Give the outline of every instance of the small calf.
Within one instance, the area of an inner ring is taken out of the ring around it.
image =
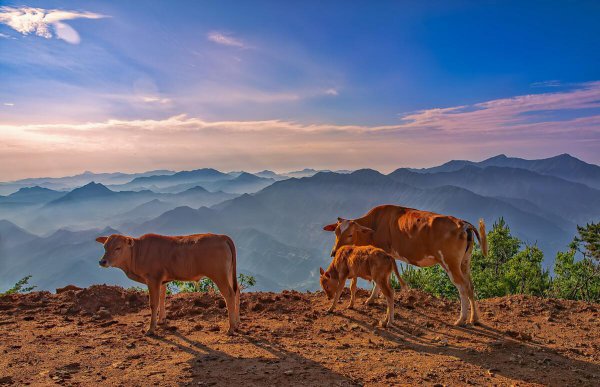
[[[345,286],[345,282],[348,278],[352,279],[350,290],[351,296],[348,308],[352,309],[354,305],[358,277],[374,282],[382,290],[387,302],[387,312],[386,317],[382,322],[383,327],[393,323],[394,309],[394,292],[390,283],[390,276],[393,270],[403,288],[407,285],[400,276],[395,259],[383,250],[372,246],[346,246],[337,249],[335,256],[326,272],[320,267],[320,283],[328,298],[334,300],[327,312],[332,312]]]

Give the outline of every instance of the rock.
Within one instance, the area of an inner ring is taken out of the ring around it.
[[[294,371],[292,370],[287,370],[282,373],[287,376],[292,376],[294,373]]]
[[[84,290],[81,288],[71,284],[61,288],[57,288],[56,291],[57,294],[61,294],[66,292],[69,291],[77,291]]]
[[[11,376],[0,377],[0,385],[7,385],[14,384],[14,382]]]
[[[224,299],[223,300],[222,298],[218,300],[217,305],[221,309],[226,307],[226,303]]]
[[[220,329],[218,325],[214,324],[210,326],[207,330],[212,332],[216,332],[221,330]]]
[[[100,307],[94,316],[99,319],[108,319],[112,318],[112,315],[109,310],[104,307]]]

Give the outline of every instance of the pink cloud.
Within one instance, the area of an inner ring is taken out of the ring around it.
[[[404,115],[398,124],[377,126],[304,123],[274,119],[254,121],[211,121],[183,114],[161,119],[118,120],[114,119],[98,122],[59,124],[0,125],[0,180],[36,175],[75,173],[85,169],[100,171],[120,170],[127,171],[159,168],[186,169],[204,166],[210,166],[226,170],[292,169],[304,167],[337,168],[353,168],[370,167],[386,171],[402,166],[427,166],[453,159],[479,159],[500,153],[526,157],[545,157],[567,152],[594,163],[600,162],[600,115],[593,110],[600,108],[600,82],[591,82],[567,91],[520,96],[489,101],[472,105],[429,109]],[[557,114],[547,115],[548,110]],[[554,118],[566,113],[561,119]]]

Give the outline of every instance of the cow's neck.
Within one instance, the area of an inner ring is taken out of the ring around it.
[[[387,240],[386,241],[378,240],[378,235],[384,234],[386,236],[390,234],[389,223],[378,217],[379,213],[377,212],[370,212],[360,218],[354,219],[355,222],[362,226],[370,228],[374,231],[375,241],[375,246],[382,249],[396,258],[406,262],[411,262],[410,258],[405,256],[406,252],[404,251],[396,245],[392,245],[391,241]]]

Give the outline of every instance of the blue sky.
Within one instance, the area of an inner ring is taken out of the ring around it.
[[[568,152],[591,162],[600,163],[598,142],[600,138],[600,3],[596,1],[547,2],[473,1],[291,3],[287,2],[166,1],[156,2],[3,1],[0,13],[0,129],[7,134],[0,142],[6,160],[21,161],[22,169],[0,169],[0,179],[42,174],[61,174],[86,169],[102,171],[213,166],[225,169],[292,169],[298,167],[341,168],[371,167],[387,171],[399,166],[425,166],[455,158],[477,159],[500,153],[533,158]],[[136,158],[132,158],[132,146],[122,144],[143,139],[154,142],[135,149]],[[120,144],[105,144],[107,132]]]

